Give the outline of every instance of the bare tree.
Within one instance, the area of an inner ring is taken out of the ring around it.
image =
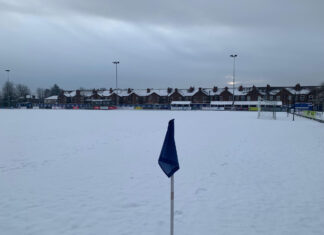
[[[37,88],[36,93],[39,100],[42,101],[45,97],[45,90],[42,88]]]
[[[31,94],[30,89],[25,85],[21,84],[17,84],[16,87],[16,94],[18,98],[26,98],[26,96]]]
[[[9,81],[7,81],[2,88],[2,94],[3,102],[7,107],[11,106],[12,102],[16,100],[16,90],[13,83]]]

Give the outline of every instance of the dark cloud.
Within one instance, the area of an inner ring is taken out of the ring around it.
[[[12,78],[22,83],[24,82],[34,88],[38,86],[48,86],[56,82],[66,88],[89,87],[114,87],[114,68],[110,61],[120,59],[120,84],[124,87],[162,87],[173,86],[184,87],[192,85],[199,86],[225,85],[231,80],[232,64],[229,54],[234,52],[239,54],[237,66],[237,79],[244,84],[257,84],[290,85],[299,82],[303,84],[318,84],[324,80],[323,56],[324,48],[323,44],[324,32],[322,25],[324,1],[301,1],[297,0],[279,1],[261,1],[257,0],[237,1],[232,0],[212,1],[159,1],[141,0],[137,1],[69,0],[28,1],[18,0],[0,1],[0,68],[12,68]]]

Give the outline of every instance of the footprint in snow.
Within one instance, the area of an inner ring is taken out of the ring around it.
[[[182,215],[184,213],[180,210],[176,210],[175,213],[175,215]]]
[[[196,195],[201,193],[202,192],[207,191],[207,189],[203,188],[198,188],[195,192]]]
[[[142,204],[136,203],[129,203],[125,204],[121,207],[126,208],[136,208],[142,206]]]
[[[215,177],[213,176],[217,176],[217,173],[216,172],[212,172],[211,171],[210,176]]]

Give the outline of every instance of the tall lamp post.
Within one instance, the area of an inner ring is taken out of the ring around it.
[[[233,99],[232,106],[232,110],[234,110],[234,106],[235,94],[235,89],[234,91],[235,87],[235,60],[238,55],[236,54],[231,54],[230,57],[233,58]]]
[[[121,62],[117,61],[114,61],[111,63],[115,64],[116,68],[116,89],[118,89],[118,83],[117,70],[117,65]]]
[[[10,76],[9,78],[10,69],[8,69],[4,71],[8,72],[7,73],[7,88],[8,102],[8,109],[10,106],[10,94],[9,91],[10,93],[9,88]]]

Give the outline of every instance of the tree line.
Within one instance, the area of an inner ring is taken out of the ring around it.
[[[23,102],[27,102],[31,100],[36,101],[34,100],[38,100],[39,103],[43,103],[44,99],[50,96],[59,95],[62,90],[57,84],[55,84],[50,88],[37,88],[36,91],[36,96],[32,96],[30,88],[26,85],[22,84],[16,84],[12,82],[8,81],[3,85],[3,86],[1,90],[0,91],[0,106],[8,107],[13,106],[14,106],[18,103]]]

